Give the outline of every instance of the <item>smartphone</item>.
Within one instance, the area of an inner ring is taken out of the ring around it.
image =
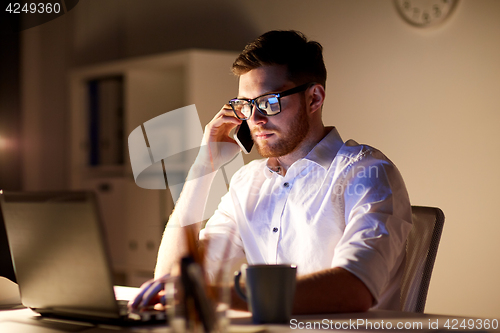
[[[237,127],[234,134],[234,138],[235,140],[242,149],[244,153],[249,154],[254,144],[253,140],[251,136],[250,130],[246,120],[243,120],[241,124]]]

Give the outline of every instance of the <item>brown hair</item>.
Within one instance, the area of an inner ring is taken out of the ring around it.
[[[292,30],[286,31],[275,31],[267,32],[248,44],[232,65],[232,72],[236,75],[240,76],[258,67],[269,65],[286,65],[288,72],[288,79],[298,85],[309,82],[317,82],[325,87],[327,74],[323,59],[321,44],[315,41],[308,41],[306,37],[300,32]]]

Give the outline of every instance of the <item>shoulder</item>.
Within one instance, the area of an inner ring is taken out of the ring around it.
[[[358,163],[371,161],[372,163],[383,162],[392,164],[388,157],[379,150],[371,146],[364,144],[360,144],[353,140],[347,140],[337,153],[337,157],[344,159],[348,164],[359,162]]]
[[[337,155],[347,157],[353,159],[359,159],[364,157],[368,155],[381,155],[378,157],[385,157],[379,150],[369,145],[364,144],[360,144],[355,141],[351,139],[347,141],[343,145],[339,150]]]
[[[345,177],[358,179],[360,174],[364,178],[369,174],[374,175],[380,181],[385,178],[392,179],[398,179],[402,181],[401,175],[395,164],[384,154],[379,150],[371,146],[364,144],[359,144],[353,140],[348,140],[340,149],[335,159],[335,169],[342,173]]]

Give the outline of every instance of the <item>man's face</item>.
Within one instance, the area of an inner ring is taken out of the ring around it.
[[[269,117],[263,115],[254,107],[251,117],[247,121],[250,128],[255,145],[260,155],[264,157],[278,157],[286,155],[294,151],[307,135],[309,130],[309,120],[306,111],[305,102],[303,93],[299,93],[281,98],[281,111],[279,114]],[[252,99],[267,93],[278,93],[297,86],[292,82],[287,79],[287,72],[285,66],[274,65],[260,67],[240,76],[239,89],[239,98]]]

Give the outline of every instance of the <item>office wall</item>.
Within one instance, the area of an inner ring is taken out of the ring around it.
[[[188,7],[181,1],[85,0],[65,16],[23,33],[23,98],[26,142],[24,183],[27,189],[46,189],[63,188],[68,185],[67,122],[68,118],[67,71],[73,67],[117,59],[192,47],[240,50],[246,41],[270,29],[297,29],[322,43],[329,74],[324,115],[325,124],[336,125],[344,139],[352,138],[379,148],[395,162],[404,176],[413,204],[437,206],[445,210],[446,222],[427,302],[427,312],[500,318],[500,286],[497,282],[500,275],[500,263],[496,256],[500,251],[500,243],[496,239],[500,231],[497,208],[499,182],[500,118],[500,0],[461,0],[451,19],[437,28],[420,29],[409,26],[399,18],[391,0],[298,0],[280,1],[260,0],[212,1],[209,5],[200,0],[190,1]]]
[[[20,147],[22,143],[20,142],[21,136],[20,132],[21,128],[20,105],[20,85],[19,64],[20,44],[18,34],[14,32],[13,27],[19,23],[18,17],[14,17],[12,22],[4,20],[4,16],[0,13],[0,123],[0,189],[7,190],[18,190],[22,188],[22,175],[20,169],[22,166]]]

